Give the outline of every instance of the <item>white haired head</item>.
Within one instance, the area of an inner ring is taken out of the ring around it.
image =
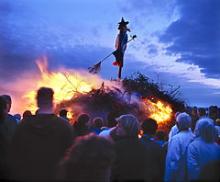
[[[191,119],[190,115],[184,112],[179,114],[178,113],[176,120],[177,125],[179,130],[181,131],[182,130],[186,130],[191,127]]]
[[[214,122],[211,118],[205,117],[200,119],[199,119],[196,124],[195,131],[195,135],[200,137],[205,141],[209,143],[211,143],[215,141],[217,133],[216,134],[216,130],[215,127]]]

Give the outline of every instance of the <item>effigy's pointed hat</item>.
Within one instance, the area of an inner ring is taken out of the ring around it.
[[[128,21],[124,21],[124,18],[122,16],[121,22],[117,23],[121,26],[125,26],[126,25],[130,23]]]
[[[129,22],[124,20],[124,19],[122,16],[121,22],[117,23],[119,24],[118,27],[119,30],[123,29],[124,27],[128,30],[126,31],[131,31],[129,30],[131,29],[127,28],[127,24],[129,24]]]

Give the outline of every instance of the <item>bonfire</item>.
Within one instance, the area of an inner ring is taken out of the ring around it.
[[[177,92],[170,91],[170,93],[161,91],[156,83],[150,82],[148,78],[142,74],[138,74],[134,77],[126,78],[122,81],[113,81],[105,80],[95,75],[93,75],[84,71],[78,71],[70,69],[62,68],[56,71],[49,71],[46,58],[36,61],[40,72],[40,78],[32,81],[36,83],[34,88],[27,89],[23,95],[26,107],[22,108],[23,110],[30,109],[34,114],[37,109],[35,104],[36,90],[40,87],[44,86],[53,88],[55,95],[55,112],[57,113],[62,109],[66,108],[69,112],[68,116],[72,125],[80,113],[87,113],[92,117],[101,116],[106,120],[108,113],[115,113],[117,116],[129,113],[133,114],[141,121],[148,117],[155,119],[161,129],[166,130],[172,125],[172,122],[175,111],[181,109],[179,108],[184,107],[184,103],[176,98],[172,94]]]

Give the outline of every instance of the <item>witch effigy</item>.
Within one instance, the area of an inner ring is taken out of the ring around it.
[[[113,53],[114,57],[115,55],[116,61],[112,64],[119,67],[118,75],[118,79],[121,79],[122,68],[123,66],[124,58],[124,54],[127,47],[128,38],[127,31],[129,31],[131,30],[127,28],[128,21],[124,21],[123,17],[122,16],[121,22],[117,23],[120,25],[118,26],[119,34],[118,34],[116,39],[115,46],[116,49]]]
[[[130,23],[127,21],[125,21],[123,17],[122,17],[121,21],[118,24],[118,28],[119,32],[116,38],[115,44],[115,48],[116,50],[112,52],[101,60],[101,61],[91,67],[88,68],[90,73],[97,73],[100,71],[101,67],[101,63],[106,60],[106,59],[112,55],[116,56],[115,57],[115,62],[114,60],[113,65],[118,66],[119,70],[118,71],[118,78],[120,81],[122,73],[122,68],[124,64],[124,55],[127,47],[127,43],[133,40],[138,36],[134,35],[130,37],[132,38],[129,40],[128,41],[128,37],[127,33],[129,31],[130,33],[130,29],[126,26]]]

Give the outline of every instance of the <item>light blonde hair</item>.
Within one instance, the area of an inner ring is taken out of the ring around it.
[[[118,118],[115,120],[119,122],[126,132],[127,136],[135,137],[139,135],[138,134],[140,129],[140,123],[136,117],[134,115],[130,114],[125,114],[127,115],[122,115]]]

